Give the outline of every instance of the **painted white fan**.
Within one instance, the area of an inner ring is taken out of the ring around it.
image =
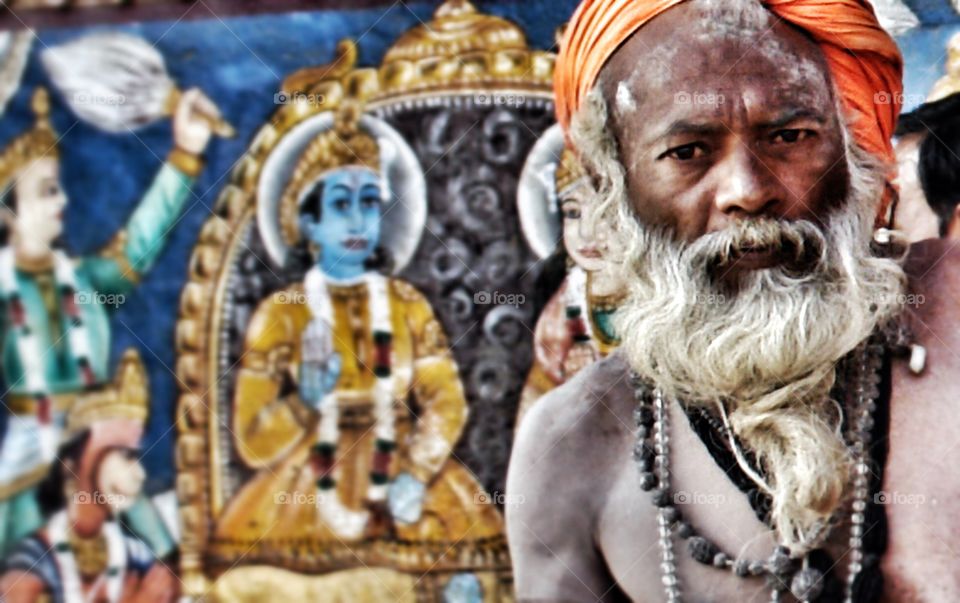
[[[73,111],[82,119],[108,132],[124,132],[141,128],[171,115],[179,100],[181,92],[169,74],[162,54],[145,40],[129,34],[114,32],[105,32],[87,35],[65,44],[45,49],[41,55],[41,60],[53,84],[59,91]],[[231,137],[236,133],[226,121],[219,119],[213,122],[214,132],[220,136]]]
[[[23,31],[19,32],[0,32],[0,116],[4,113],[9,102],[12,97],[20,87],[22,77],[27,61],[32,40],[34,36],[33,32]]]

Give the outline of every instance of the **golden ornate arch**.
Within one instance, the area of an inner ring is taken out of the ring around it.
[[[257,186],[263,163],[285,134],[305,119],[336,108],[347,99],[363,101],[369,110],[401,106],[427,98],[471,94],[521,94],[528,98],[551,99],[554,53],[529,49],[522,29],[507,20],[479,13],[468,0],[449,0],[437,10],[432,21],[409,30],[394,44],[379,67],[357,67],[357,47],[350,39],[339,42],[335,59],[327,65],[299,70],[286,79],[281,90],[290,97],[255,134],[249,147],[237,163],[218,199],[214,211],[204,224],[189,263],[187,282],[182,293],[176,333],[177,373],[181,386],[177,412],[176,487],[181,519],[181,572],[186,596],[201,596],[208,591],[211,577],[207,557],[214,523],[223,507],[222,483],[225,458],[217,443],[222,429],[219,366],[225,352],[223,336],[226,296],[234,264],[245,234],[255,223]]]

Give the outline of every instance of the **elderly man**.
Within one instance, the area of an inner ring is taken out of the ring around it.
[[[960,480],[955,472],[960,426],[950,408],[960,399],[957,253],[935,239],[907,249],[877,225],[888,224],[894,162],[890,141],[898,110],[902,64],[898,50],[863,0],[586,0],[567,28],[556,70],[557,114],[592,177],[603,217],[615,221],[632,290],[614,319],[623,347],[540,400],[519,429],[509,474],[507,518],[518,596],[521,601],[828,601],[943,602],[960,600]]]

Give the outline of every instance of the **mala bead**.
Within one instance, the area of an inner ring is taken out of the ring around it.
[[[749,562],[744,559],[738,559],[734,565],[734,571],[737,576],[741,577],[745,577],[749,576]]]
[[[640,426],[649,428],[653,424],[654,416],[652,409],[647,406],[639,406],[634,413],[634,419],[637,425]]]
[[[634,459],[648,469],[654,458],[654,452],[647,443],[643,441],[638,441],[634,448]]]
[[[772,554],[767,563],[770,573],[778,575],[783,575],[789,573],[794,565],[789,555],[789,550],[784,547],[779,546]]]
[[[677,525],[677,533],[680,538],[685,539],[689,538],[694,536],[695,532],[691,524],[684,521],[679,521]]]
[[[793,578],[790,585],[790,590],[794,597],[801,601],[807,601],[816,599],[821,593],[823,589],[823,574],[819,570],[812,568],[806,568],[796,573]]]
[[[672,502],[671,493],[667,489],[663,488],[659,488],[653,491],[653,501],[655,506],[660,507],[665,507],[669,506]]]
[[[679,511],[676,507],[672,506],[668,506],[662,509],[663,515],[667,521],[671,524],[675,523],[679,519],[680,515]]]
[[[640,486],[643,491],[649,491],[653,489],[657,484],[657,480],[653,473],[648,471],[644,471],[640,477]]]
[[[703,564],[712,565],[715,557],[720,551],[716,546],[705,538],[700,536],[696,536],[689,539],[688,544],[688,549],[693,559]]]
[[[927,355],[926,350],[923,346],[916,344],[910,346],[910,354],[909,367],[911,372],[918,375],[922,373],[926,365],[926,361]]]
[[[776,593],[782,592],[788,590],[788,577],[782,575],[772,574],[767,574],[765,577],[765,582],[768,588],[772,589]]]
[[[718,552],[713,559],[713,563],[714,567],[721,568],[725,568],[730,560],[727,554],[722,552]]]

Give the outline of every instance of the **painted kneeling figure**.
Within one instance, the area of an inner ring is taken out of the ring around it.
[[[135,355],[128,354],[121,362],[118,371],[118,395],[94,404],[74,406],[67,425],[66,438],[48,475],[38,488],[39,502],[48,519],[40,530],[20,541],[7,555],[0,589],[7,603],[77,603],[95,601],[99,603],[159,603],[175,601],[179,592],[177,579],[168,566],[157,561],[149,546],[128,532],[118,519],[119,514],[130,509],[140,495],[146,474],[139,461],[139,444],[147,411],[143,369]]]

